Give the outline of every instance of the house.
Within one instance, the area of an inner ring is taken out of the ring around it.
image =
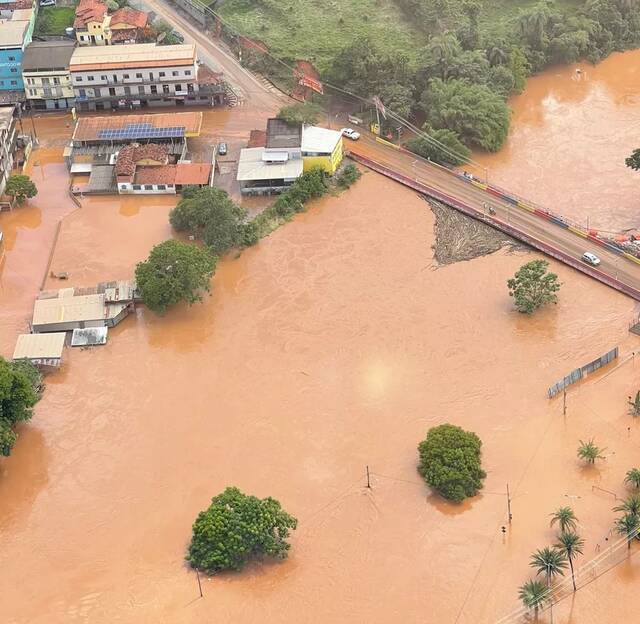
[[[316,167],[320,167],[330,175],[334,174],[343,159],[343,151],[342,136],[341,132],[319,127],[304,125],[302,129],[302,134],[301,149],[305,172]]]
[[[13,169],[17,137],[17,120],[15,115],[16,109],[15,105],[0,106],[0,196],[4,193],[4,189]]]
[[[111,36],[109,28],[110,17],[108,13],[106,4],[100,0],[81,0],[77,6],[73,26],[76,36],[79,45],[84,46],[96,45],[100,46],[109,45]]]
[[[46,370],[52,370],[58,368],[61,364],[66,335],[63,331],[54,333],[38,334],[19,334],[13,356],[12,361],[27,360],[41,369]]]
[[[153,44],[130,44],[116,46],[76,48],[70,60],[70,69],[77,110],[102,110],[147,107],[198,105],[210,106],[223,104],[225,100],[225,90],[221,75],[212,73],[199,63],[194,44],[159,46]]]
[[[254,148],[246,148],[241,150],[238,165],[238,170],[236,178],[240,185],[242,194],[264,194],[282,192],[296,180],[303,172],[303,162],[301,158],[288,158],[286,152],[267,151],[267,148],[258,147]]]
[[[36,333],[62,332],[94,327],[113,327],[126,317],[132,309],[132,304],[128,302],[107,302],[105,293],[81,294],[76,294],[74,288],[67,288],[51,293],[42,293],[39,298],[35,300],[32,323],[32,331]]]
[[[68,109],[74,106],[74,97],[69,68],[70,59],[75,47],[75,42],[68,40],[52,41],[33,41],[26,46],[22,62],[22,74],[28,107],[38,110]]]
[[[12,12],[11,19],[0,19],[0,93],[5,101],[21,101],[24,97],[23,91],[24,87],[21,69],[24,48],[31,42],[35,19],[35,13],[33,9],[17,9]]]
[[[112,45],[119,44],[129,44],[136,43],[142,32],[147,27],[148,19],[148,14],[128,7],[123,7],[111,15],[109,29],[111,33],[110,42]]]

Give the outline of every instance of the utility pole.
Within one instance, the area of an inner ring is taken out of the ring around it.
[[[367,464],[366,468],[367,484],[367,486],[366,487],[370,489],[371,489],[370,480],[370,476],[369,467]]]
[[[566,398],[567,394],[566,389],[565,387],[563,390],[563,415],[566,415],[567,408],[566,403]]]
[[[507,491],[507,495],[508,513],[508,519],[510,525],[512,520],[511,505],[511,500],[510,495],[509,484],[507,483],[506,487]]]
[[[202,588],[201,586],[201,582],[199,574],[199,571],[196,567],[196,573],[199,590],[200,597],[202,598],[203,596]]]

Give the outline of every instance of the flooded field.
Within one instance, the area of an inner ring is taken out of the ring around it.
[[[22,434],[10,460],[0,460],[0,595],[3,596],[3,620],[11,624],[196,622],[493,622],[517,606],[517,587],[530,577],[528,557],[536,549],[554,542],[547,521],[554,508],[571,503],[579,517],[586,551],[579,565],[605,547],[614,516],[614,496],[624,496],[623,474],[639,462],[640,426],[627,414],[626,397],[637,389],[639,339],[627,333],[634,302],[560,265],[552,264],[564,284],[558,305],[526,319],[512,311],[504,282],[530,254],[503,252],[438,269],[432,252],[434,218],[425,201],[390,181],[368,172],[350,191],[311,204],[309,211],[238,257],[229,257],[219,264],[212,295],[204,304],[172,310],[162,319],[141,308],[111,333],[107,346],[90,350],[67,351],[64,368],[49,383],[35,417]],[[0,215],[8,246],[2,273],[0,347],[9,356],[18,331],[26,328],[33,299],[46,272],[57,220],[65,214],[50,268],[69,272],[71,286],[128,277],[150,248],[170,235],[167,214],[176,199],[93,199],[77,211],[66,195],[66,179],[59,151],[41,150],[34,154],[34,175],[42,193],[21,211]],[[229,484],[263,497],[271,494],[299,519],[289,560],[206,581],[199,600],[196,578],[183,564],[192,521],[209,499]],[[429,427],[448,421],[476,431],[483,441],[483,462],[488,475],[482,495],[453,507],[430,494],[416,473],[416,447]],[[542,159],[554,142],[573,146],[573,158],[602,148],[617,112],[627,117],[640,103],[619,105],[614,63],[593,123],[593,143],[562,136],[560,121],[547,112],[535,133],[518,111],[527,107],[546,109],[534,81],[554,81],[555,71],[533,80],[531,92],[515,101],[514,135],[505,154],[496,155],[491,174],[511,180],[509,154],[531,140],[531,153]],[[633,557],[553,609],[556,624],[631,621],[640,563]],[[575,387],[568,395],[566,417],[560,400],[548,401],[546,388],[564,375],[618,344],[621,361]],[[577,210],[571,190],[574,170],[545,174],[545,186],[526,187],[525,163],[508,186],[548,204],[547,192],[566,199],[561,211]],[[601,182],[589,192],[596,206],[627,183],[627,171],[591,171]],[[574,456],[579,440],[594,437],[607,458],[589,469]],[[590,100],[576,98],[563,120],[591,114]],[[633,217],[633,202],[621,213],[597,216],[611,224]],[[507,482],[513,497],[513,520],[504,537],[500,527],[508,526],[505,494]],[[372,489],[366,489],[365,465],[372,470]],[[226,127],[212,112],[211,128]],[[553,125],[553,142],[539,138]]]

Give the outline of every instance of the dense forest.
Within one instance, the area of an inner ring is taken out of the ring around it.
[[[386,106],[405,119],[415,115],[425,120],[425,127],[454,151],[464,156],[473,148],[495,151],[501,147],[508,133],[510,113],[506,102],[508,95],[523,90],[528,76],[554,63],[568,63],[583,59],[596,63],[611,53],[640,46],[640,0],[508,0],[392,0],[344,0],[319,14],[310,0],[228,0],[221,5],[222,15],[239,31],[262,40],[273,53],[292,62],[302,57],[315,63],[324,80],[367,98],[379,96]],[[435,151],[433,145],[417,139],[412,146],[417,152],[446,161],[446,154]]]

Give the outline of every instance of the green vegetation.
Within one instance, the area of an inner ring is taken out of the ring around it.
[[[599,447],[595,444],[593,438],[587,442],[580,440],[578,449],[577,450],[577,457],[584,460],[590,464],[594,464],[596,459],[604,459],[603,453],[605,449]]]
[[[418,471],[430,487],[434,489],[445,498],[459,503],[467,497],[474,496],[482,487],[482,482],[487,474],[482,470],[480,460],[482,443],[476,433],[465,431],[459,427],[449,424],[444,424],[430,429],[425,440],[418,445],[419,459]]]
[[[640,489],[640,469],[634,468],[627,472],[624,481],[627,484],[637,489]]]
[[[557,575],[564,575],[564,571],[567,566],[567,558],[565,552],[553,547],[546,547],[536,551],[531,557],[529,566],[533,567],[538,575],[544,574],[547,586],[549,589],[552,581]]]
[[[73,26],[75,15],[75,7],[40,7],[38,13],[34,31],[35,36],[52,35],[60,36],[65,34],[65,29]]]
[[[292,125],[306,124],[313,125],[317,123],[323,113],[322,108],[318,105],[311,102],[305,102],[292,105],[281,108],[277,115],[278,118]]]
[[[18,205],[22,205],[27,199],[36,196],[38,192],[35,184],[28,175],[18,174],[14,174],[9,177],[5,189],[5,194],[13,198]]]
[[[185,301],[191,304],[202,299],[201,292],[210,290],[210,281],[215,271],[217,258],[207,249],[173,240],[168,240],[155,246],[151,251],[147,261],[138,264],[135,273],[137,284],[144,302],[148,308],[159,314],[164,314],[169,306]]]
[[[462,143],[454,131],[447,129],[442,129],[434,130],[427,124],[422,128],[429,136],[431,140],[422,137],[409,140],[405,145],[407,149],[420,156],[446,166],[457,166],[469,161],[471,157],[471,150]]]
[[[640,391],[638,391],[633,399],[630,395],[628,398],[629,411],[631,415],[635,417],[640,416]]]
[[[510,120],[504,102],[509,94],[523,90],[527,76],[555,63],[569,63],[583,58],[596,63],[613,51],[640,46],[640,3],[635,0],[348,0],[325,3],[308,0],[296,0],[295,6],[274,0],[226,0],[219,9],[224,19],[242,34],[266,44],[271,53],[293,65],[298,58],[310,61],[320,73],[323,80],[368,99],[377,94],[387,107],[404,117],[423,111],[434,130],[448,129],[456,133],[465,145],[492,151],[499,149],[506,136]],[[242,58],[263,72],[293,81],[292,73],[268,57],[248,53]],[[391,119],[384,123],[383,134],[398,121]]]
[[[583,554],[584,543],[584,539],[573,531],[562,531],[555,545],[556,548],[565,555],[569,563],[574,591],[577,591],[573,561],[577,554]]]
[[[353,185],[362,175],[359,169],[354,165],[354,164],[350,163],[344,166],[344,167],[336,177],[336,183],[338,187],[342,189],[346,189]]]
[[[526,608],[534,610],[534,616],[537,620],[538,610],[550,599],[549,591],[546,586],[542,581],[536,579],[532,579],[523,584],[519,589],[518,596]]]
[[[626,166],[636,171],[640,171],[640,148],[637,148],[630,156],[625,159]]]
[[[640,520],[637,515],[627,513],[615,521],[615,528],[619,535],[626,537],[629,550],[631,547],[631,543],[640,527]]]
[[[616,512],[620,512],[640,517],[640,494],[632,494],[626,498],[622,504],[612,509]]]
[[[15,427],[18,423],[29,420],[32,415],[32,409],[39,399],[42,381],[37,368],[27,361],[9,362],[0,357],[0,455],[9,456],[17,438]]]
[[[557,303],[557,297],[555,293],[560,289],[561,285],[556,274],[547,272],[548,262],[543,260],[534,260],[522,266],[508,282],[509,295],[514,298],[514,302],[518,311],[522,313],[531,314],[542,306],[551,303]]]
[[[577,527],[577,518],[571,507],[561,507],[554,512],[551,516],[550,526],[553,527],[557,523],[560,529],[560,533],[564,533],[570,531],[574,531]]]
[[[297,520],[282,509],[280,503],[272,498],[259,499],[253,496],[246,495],[237,488],[229,487],[221,494],[213,498],[209,508],[199,514],[193,525],[193,534],[186,559],[193,567],[210,574],[226,570],[241,570],[249,560],[263,556],[281,559],[286,559],[290,546],[287,541],[290,531],[296,528]]]

